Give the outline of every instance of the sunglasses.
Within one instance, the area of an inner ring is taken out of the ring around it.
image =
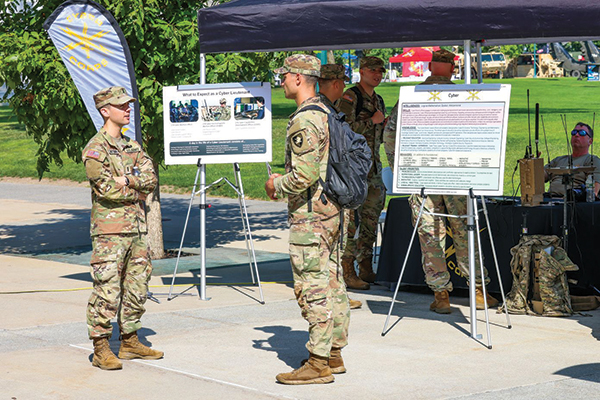
[[[580,130],[574,129],[571,133],[572,136],[574,136],[578,134],[580,136],[585,136],[590,134],[588,132],[584,130]]]

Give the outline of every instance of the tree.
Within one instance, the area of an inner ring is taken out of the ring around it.
[[[0,18],[0,84],[7,84],[8,91],[5,95],[18,119],[25,127],[27,132],[38,145],[37,168],[40,179],[53,163],[60,167],[64,153],[73,160],[80,161],[82,148],[96,131],[76,88],[51,41],[42,27],[43,21],[65,0],[48,0],[40,1],[4,0],[5,6]],[[157,172],[164,159],[163,142],[162,86],[199,83],[199,49],[196,17],[198,9],[222,1],[164,0],[98,0],[117,20],[130,47],[137,79],[144,148],[154,161]],[[148,200],[150,233],[149,240],[154,258],[162,258],[164,253],[160,209],[160,193],[158,189]],[[258,55],[251,57],[225,55],[227,72],[236,72],[232,66],[252,59],[255,66],[268,57]],[[215,82],[231,78],[231,74],[224,74],[217,68],[211,68],[212,74],[208,80]],[[218,55],[209,58],[208,62],[217,62]]]

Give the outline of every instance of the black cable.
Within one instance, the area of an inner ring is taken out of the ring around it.
[[[517,170],[517,168],[515,168],[512,175],[511,180],[511,185],[513,190],[512,192],[512,196],[513,198],[517,196],[516,195],[517,191],[515,190],[514,182],[514,178]],[[518,186],[517,185],[517,190],[520,186],[520,182]],[[518,163],[517,162],[517,166],[518,168]]]

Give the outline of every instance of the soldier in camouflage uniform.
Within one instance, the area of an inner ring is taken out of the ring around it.
[[[155,188],[157,181],[151,160],[136,141],[122,135],[122,128],[130,122],[130,103],[137,99],[128,96],[123,87],[113,86],[99,91],[94,96],[95,104],[106,123],[88,143],[83,151],[82,157],[92,191],[91,230],[93,249],[91,260],[91,272],[94,287],[87,306],[87,317],[88,333],[94,344],[93,365],[103,369],[122,369],[122,364],[111,351],[108,341],[112,334],[111,319],[116,316],[122,337],[119,358],[124,359],[142,358],[147,359],[160,359],[164,354],[140,344],[136,333],[141,327],[140,319],[145,310],[144,305],[147,297],[148,285],[152,269],[146,237],[147,232],[144,200]]]
[[[221,121],[228,121],[230,118],[231,110],[230,112],[230,107],[227,106],[226,102],[226,98],[221,98],[220,101],[220,106],[217,112],[218,114],[218,118],[217,116],[216,120]]]
[[[373,247],[376,240],[377,226],[380,215],[385,203],[386,192],[381,175],[382,170],[379,151],[382,140],[385,116],[385,106],[382,98],[374,90],[380,83],[385,70],[382,60],[376,57],[363,57],[360,63],[360,70],[361,80],[356,86],[346,90],[338,104],[340,111],[346,114],[346,120],[354,132],[364,135],[373,155],[373,164],[368,176],[368,193],[365,202],[355,213],[351,213],[351,218],[348,230],[348,241],[342,261],[345,282],[349,288],[363,290],[369,289],[369,283],[375,282],[375,274],[372,269]],[[359,263],[359,273],[358,278],[354,267],[354,259]],[[355,237],[358,228],[358,238]]]
[[[322,102],[338,112],[340,111],[335,104],[343,94],[345,86],[345,82],[349,82],[350,78],[345,75],[345,67],[340,64],[326,64],[321,66],[321,75],[319,79],[319,96]],[[344,220],[342,246],[339,253],[343,254],[347,240],[348,235],[347,232],[351,213],[350,210],[344,210]],[[350,309],[356,309],[362,307],[362,302],[349,298]]]
[[[413,226],[416,221],[423,199],[425,203],[418,230],[426,282],[435,294],[434,302],[429,306],[432,311],[443,314],[451,313],[449,294],[453,287],[447,267],[445,253],[446,225],[444,217],[430,215],[425,213],[442,213],[454,215],[466,215],[467,211],[466,197],[449,195],[428,195],[424,198],[418,195],[411,195],[409,200],[412,210]],[[451,77],[454,66],[454,54],[443,49],[433,53],[429,68],[432,74],[421,85],[444,84],[452,84]],[[468,278],[469,273],[468,249],[466,220],[462,218],[448,218],[448,222],[451,228],[458,266],[463,275]],[[397,102],[391,113],[383,134],[384,147],[390,166],[394,167],[398,108]],[[476,262],[476,299],[477,309],[484,309],[484,303],[478,251],[475,256]],[[488,307],[496,306],[499,302],[487,293],[487,301]],[[490,282],[487,271],[484,266],[485,281],[487,285]]]
[[[291,116],[287,127],[286,154],[286,175],[272,174],[264,186],[267,194],[272,200],[287,196],[290,228],[290,259],[293,271],[295,296],[302,311],[302,316],[309,322],[309,340],[306,346],[309,352],[309,359],[299,368],[291,372],[277,375],[276,379],[283,384],[305,384],[334,382],[333,373],[345,373],[341,350],[348,343],[349,308],[345,285],[340,273],[337,259],[340,231],[340,208],[332,201],[322,202],[322,188],[318,178],[325,180],[329,147],[329,131],[327,119],[327,108],[316,94],[315,88],[320,72],[320,62],[316,57],[300,54],[287,57],[282,67],[274,71],[282,76],[282,84],[286,98],[295,100],[298,108]],[[325,112],[302,109],[315,105]]]

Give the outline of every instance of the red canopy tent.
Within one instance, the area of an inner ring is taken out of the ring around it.
[[[437,45],[432,47],[413,47],[405,48],[403,53],[390,58],[389,61],[391,63],[416,62],[420,61],[424,61],[431,62],[432,52],[440,49]]]
[[[423,76],[428,69],[426,64],[431,61],[433,51],[441,49],[437,46],[433,46],[431,47],[412,47],[404,48],[404,52],[389,59],[389,63],[404,63],[402,69],[402,77],[415,76]]]

